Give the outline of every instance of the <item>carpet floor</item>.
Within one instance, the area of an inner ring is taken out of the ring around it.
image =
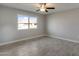
[[[64,40],[54,38],[46,37],[39,37],[41,38],[37,38],[30,40],[27,41],[27,40],[15,43],[6,45],[4,46],[0,46],[0,56],[79,56],[79,43],[75,43]]]

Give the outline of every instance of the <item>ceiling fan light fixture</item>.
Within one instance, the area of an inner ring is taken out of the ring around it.
[[[41,8],[40,11],[45,11],[45,9],[43,8]]]
[[[40,10],[41,11],[45,11],[45,6],[46,5],[42,4]]]
[[[48,12],[48,9],[56,9],[53,7],[47,7],[46,3],[40,3],[40,6],[38,10],[35,11],[47,12]]]

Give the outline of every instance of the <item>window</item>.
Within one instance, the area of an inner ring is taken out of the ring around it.
[[[36,28],[37,28],[37,18],[35,17],[30,17],[29,20],[30,25],[29,23],[30,27],[31,28],[33,28],[31,29]]]
[[[24,29],[36,29],[37,27],[37,18],[36,17],[32,17],[20,15],[17,16],[18,22],[18,28],[19,30]]]

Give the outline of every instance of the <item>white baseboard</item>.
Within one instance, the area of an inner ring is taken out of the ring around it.
[[[72,42],[79,43],[79,41],[74,40],[70,39],[57,36],[49,35],[38,35],[34,36],[22,39],[12,41],[1,43],[0,42],[0,46],[3,46],[4,45],[13,43],[25,40],[28,40],[40,37],[47,36],[53,38],[55,38],[68,41]]]
[[[30,37],[17,40],[7,42],[1,43],[0,42],[0,46],[3,46],[4,45],[13,43],[25,40],[28,40],[36,38],[46,36],[44,35],[38,35]]]
[[[48,37],[55,38],[68,41],[76,43],[79,43],[79,41],[66,38],[65,38],[58,36],[48,35]]]

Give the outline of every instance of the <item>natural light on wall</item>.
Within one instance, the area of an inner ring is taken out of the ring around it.
[[[33,17],[21,15],[17,15],[18,25],[18,30],[27,29],[37,29],[37,17]]]

